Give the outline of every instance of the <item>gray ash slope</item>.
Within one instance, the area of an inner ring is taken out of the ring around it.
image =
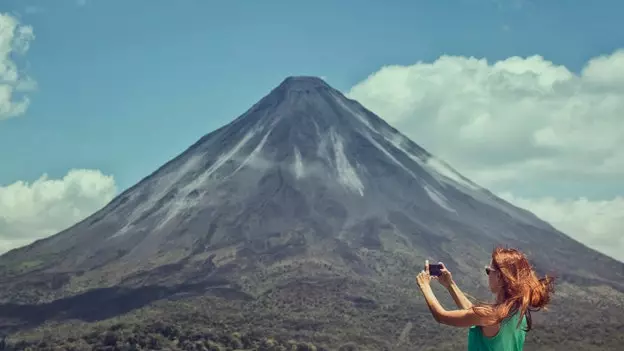
[[[624,265],[576,242],[527,211],[514,207],[457,173],[355,101],[349,99],[316,77],[290,77],[234,121],[200,139],[183,153],[123,193],[98,212],[61,233],[0,256],[0,296],[3,302],[42,302],[76,295],[92,289],[108,287],[177,286],[196,283],[229,288],[256,297],[295,276],[309,278],[342,277],[407,286],[414,283],[412,274],[424,258],[443,260],[472,288],[483,288],[482,269],[493,246],[500,244],[520,247],[529,253],[539,269],[554,272],[571,285],[590,290],[592,286],[608,287],[611,295],[621,302],[624,289]]]

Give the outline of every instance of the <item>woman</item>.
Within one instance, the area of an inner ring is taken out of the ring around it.
[[[442,274],[438,277],[430,277],[428,261],[424,269],[417,277],[417,282],[436,321],[450,326],[470,328],[468,336],[468,350],[486,350],[490,351],[501,350],[522,351],[526,332],[531,329],[531,311],[536,311],[544,307],[549,303],[553,290],[553,279],[549,277],[539,279],[524,254],[514,249],[498,248],[493,251],[490,264],[485,269],[488,279],[490,291],[495,295],[496,301],[491,304],[472,304],[452,280],[451,274],[443,265]],[[438,280],[449,292],[460,310],[447,311],[442,307],[433,293],[430,284],[432,278]]]

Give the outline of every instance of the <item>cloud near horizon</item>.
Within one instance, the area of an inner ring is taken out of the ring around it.
[[[569,199],[557,199],[553,197],[528,198],[515,196],[508,192],[496,194],[514,205],[528,210],[547,221],[560,231],[582,243],[598,251],[624,262],[624,235],[622,235],[622,223],[624,223],[624,196],[617,196],[611,200],[590,200],[584,197]]]
[[[63,177],[59,179],[51,179],[45,174],[35,181],[31,183],[20,181],[4,186],[0,186],[0,253],[28,244],[36,240],[56,233],[82,220],[101,208],[113,199],[117,192],[117,188],[113,176],[105,175],[100,170],[78,169],[72,169]]]
[[[425,148],[477,183],[498,193],[516,205],[530,210],[559,229],[587,245],[624,261],[624,245],[621,234],[623,206],[617,189],[613,189],[613,198],[596,200],[581,197],[583,192],[589,192],[598,184],[618,184],[624,173],[624,49],[608,55],[591,58],[578,74],[539,56],[512,57],[496,62],[461,56],[443,56],[430,63],[420,62],[407,66],[395,65],[383,67],[352,87],[346,95],[357,100]],[[557,199],[546,193],[537,198],[526,197],[519,190],[532,184],[573,183],[577,198]]]

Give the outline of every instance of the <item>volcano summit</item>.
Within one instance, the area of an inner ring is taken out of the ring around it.
[[[624,265],[577,242],[530,213],[512,205],[473,183],[366,109],[316,77],[289,77],[237,119],[201,138],[187,150],[120,195],[95,214],[60,233],[0,256],[0,299],[17,311],[43,309],[37,320],[72,318],[94,320],[125,313],[161,298],[170,306],[186,299],[206,299],[229,305],[227,310],[211,309],[211,316],[279,334],[293,331],[332,344],[355,339],[374,348],[394,348],[402,328],[412,322],[420,326],[404,332],[414,345],[439,344],[439,336],[427,335],[431,321],[423,301],[416,296],[414,276],[426,259],[443,260],[463,289],[483,294],[486,281],[482,272],[494,245],[517,246],[529,254],[539,270],[556,273],[560,280],[558,306],[565,306],[566,318],[546,317],[548,338],[569,332],[568,318],[574,318],[574,330],[586,331],[599,319],[605,321],[593,338],[623,329]],[[107,314],[87,306],[102,301],[118,306],[131,299],[133,305]],[[11,321],[27,319],[22,313],[14,312]],[[560,337],[553,347],[570,348]]]

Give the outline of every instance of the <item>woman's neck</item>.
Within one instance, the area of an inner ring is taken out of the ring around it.
[[[500,304],[504,302],[505,300],[504,292],[503,291],[499,291],[496,296],[496,304]]]

